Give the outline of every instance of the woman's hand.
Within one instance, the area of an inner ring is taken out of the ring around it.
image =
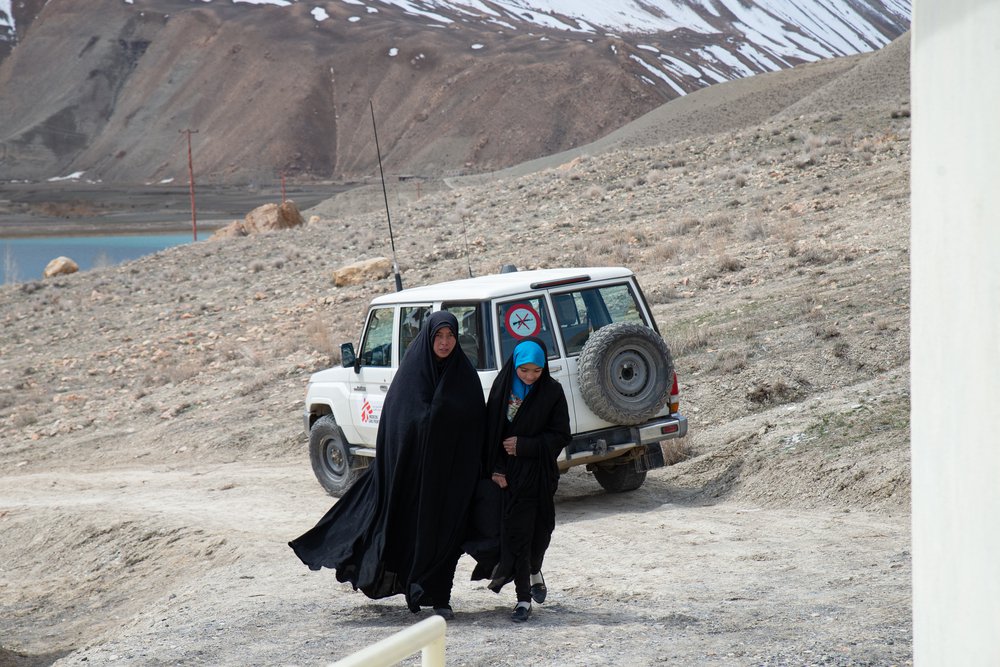
[[[507,488],[507,481],[505,475],[500,473],[493,473],[491,478],[493,482],[497,484],[501,489]]]
[[[502,445],[508,455],[516,456],[516,452],[517,436],[510,436],[502,441]]]

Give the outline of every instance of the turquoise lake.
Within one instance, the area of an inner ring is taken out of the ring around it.
[[[192,242],[192,235],[188,233],[176,234],[75,236],[12,238],[0,238],[0,284],[38,280],[42,279],[44,270],[49,261],[60,256],[67,256],[77,263],[81,270],[102,266],[114,265],[171,247]]]

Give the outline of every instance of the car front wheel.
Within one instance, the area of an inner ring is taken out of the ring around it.
[[[310,459],[314,473],[320,483],[331,496],[340,497],[354,484],[363,469],[355,467],[355,461],[349,450],[342,432],[331,415],[327,415],[318,419],[310,428]]]

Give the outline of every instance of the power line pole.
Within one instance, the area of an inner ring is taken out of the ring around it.
[[[185,129],[178,132],[187,135],[187,144],[188,160],[189,178],[190,200],[191,206],[192,224],[193,240],[197,242],[197,227],[196,216],[195,193],[195,185],[193,173],[192,153],[191,142],[191,135],[198,132],[198,130]]]

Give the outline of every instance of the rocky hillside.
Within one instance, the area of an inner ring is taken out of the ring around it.
[[[505,262],[531,267],[607,264],[629,265],[639,274],[677,358],[695,443],[705,442],[704,454],[721,445],[712,429],[730,430],[741,420],[795,419],[803,438],[847,437],[778,406],[790,403],[841,420],[827,399],[864,406],[860,392],[893,402],[900,420],[892,429],[867,423],[871,438],[905,438],[909,116],[906,97],[887,97],[881,81],[906,81],[909,41],[904,38],[878,53],[841,63],[845,69],[832,80],[816,81],[810,65],[758,80],[762,88],[748,89],[741,81],[698,93],[678,103],[714,105],[729,90],[725,107],[746,114],[742,122],[709,123],[698,135],[621,150],[608,146],[528,174],[471,185],[442,183],[421,193],[397,185],[396,248],[407,286],[458,277],[497,270]],[[122,266],[2,288],[3,456],[34,469],[69,447],[80,457],[105,455],[75,442],[100,442],[114,432],[144,457],[169,455],[161,445],[198,424],[216,434],[185,445],[202,456],[228,456],[232,446],[270,455],[298,447],[300,424],[290,415],[307,372],[333,362],[337,343],[355,338],[369,297],[392,289],[392,282],[334,289],[330,271],[343,264],[389,252],[380,193],[359,190],[305,212],[320,222],[280,233],[177,247]],[[751,102],[771,87],[798,90],[801,97],[767,118],[755,116]],[[245,399],[260,403],[267,428],[225,410],[245,411]],[[828,96],[846,93],[859,105],[843,110]],[[810,494],[858,493],[813,485]]]
[[[187,180],[186,130],[191,130],[197,180],[220,184],[273,182],[281,172],[307,178],[360,179],[377,173],[370,104],[374,105],[386,170],[394,174],[431,176],[493,170],[587,144],[672,99],[711,84],[828,57],[868,51],[886,43],[909,28],[909,3],[905,0],[835,4],[814,0],[707,3],[689,0],[658,9],[656,3],[606,3],[602,11],[581,3],[578,16],[514,8],[514,3],[467,4],[442,2],[298,2],[242,3],[171,0],[117,1],[37,0],[0,5],[0,23],[13,50],[0,63],[0,179],[42,180],[71,175],[106,182],[179,182]]]

